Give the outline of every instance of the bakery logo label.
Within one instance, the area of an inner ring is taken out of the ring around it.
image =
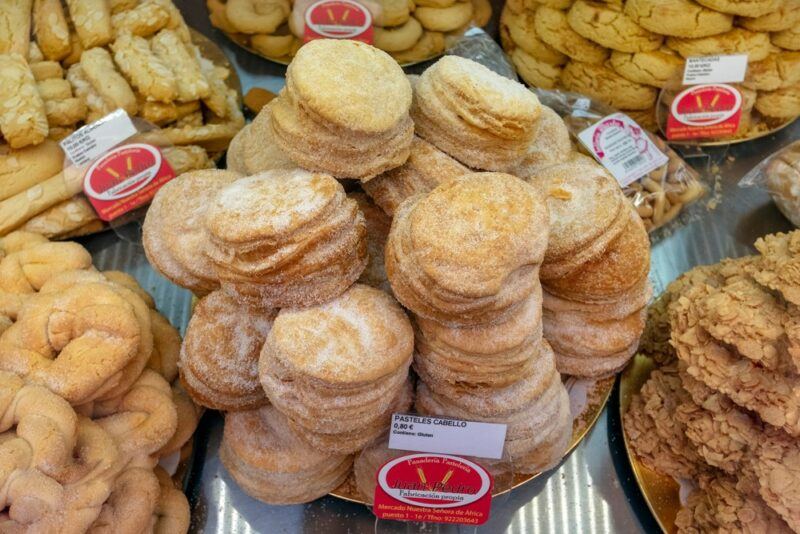
[[[728,137],[736,133],[741,119],[742,95],[736,88],[727,84],[704,84],[690,87],[678,94],[672,102],[667,120],[666,137],[670,140],[709,139]]]
[[[373,511],[378,518],[405,521],[444,523],[451,524],[480,525],[488,521],[491,503],[492,477],[483,467],[471,461],[456,456],[424,453],[406,455],[390,461],[382,466],[378,472]]]
[[[91,164],[84,176],[84,192],[102,220],[111,221],[137,208],[150,202],[160,187],[175,177],[175,173],[158,148],[144,143],[134,143],[119,146],[111,150]]]
[[[360,41],[371,44],[373,40],[372,15],[364,5],[352,0],[321,0],[312,4],[305,12],[305,22],[304,41],[308,42],[312,40],[325,38],[336,39],[347,39]]]

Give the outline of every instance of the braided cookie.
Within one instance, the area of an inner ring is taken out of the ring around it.
[[[125,368],[137,357],[141,336],[141,328],[131,305],[107,284],[82,284],[57,293],[40,295],[23,308],[16,323],[6,330],[0,338],[0,369],[13,372],[34,383],[44,385],[73,404],[82,404],[106,395],[120,384]]]
[[[95,404],[92,411],[92,416],[99,425],[111,435],[119,448],[121,465],[128,465],[131,461],[148,463],[148,458],[156,453],[167,444],[175,433],[178,424],[176,407],[172,400],[172,392],[170,386],[160,375],[150,370],[145,370],[131,388],[120,397]]]
[[[79,244],[70,242],[56,243],[47,242],[25,248],[7,255],[0,263],[0,290],[11,293],[36,293],[52,277],[58,273],[80,269],[88,269],[92,267],[91,255]]]
[[[137,293],[121,285],[110,282],[100,273],[96,271],[84,270],[80,271],[70,271],[58,274],[49,280],[40,290],[40,294],[58,294],[65,290],[78,287],[84,284],[101,284],[109,288],[129,304],[138,322],[140,331],[137,354],[122,371],[115,386],[108,390],[100,399],[104,400],[116,397],[126,392],[137,379],[146,365],[153,351],[153,337],[149,308]]]

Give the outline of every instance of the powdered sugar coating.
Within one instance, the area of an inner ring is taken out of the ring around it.
[[[313,220],[334,200],[344,196],[343,187],[329,175],[311,173],[300,169],[292,170],[267,171],[242,179],[220,191],[209,208],[206,218],[206,226],[213,235],[230,242],[240,242],[260,238],[276,237],[285,235]]]
[[[497,293],[510,274],[521,267],[538,264],[542,260],[547,240],[547,212],[542,198],[535,189],[516,177],[498,173],[473,173],[440,185],[416,204],[410,218],[412,247],[420,269],[445,289],[464,296],[481,297]]]
[[[271,345],[277,349],[277,356],[283,363],[301,374],[336,383],[355,383],[371,381],[390,374],[409,361],[413,348],[413,333],[411,325],[400,306],[387,293],[357,283],[338,298],[325,304],[305,309],[283,309],[278,315],[269,336]]]

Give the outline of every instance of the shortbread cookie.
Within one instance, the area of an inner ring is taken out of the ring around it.
[[[671,81],[676,81],[681,78],[684,68],[684,60],[670,49],[665,47],[650,52],[626,53],[615,51],[611,53],[609,64],[618,74],[634,83],[654,86],[662,89]]]
[[[800,52],[784,52],[771,53],[767,58],[761,61],[749,63],[745,79],[743,83],[747,88],[760,91],[772,91],[800,83]]]
[[[602,46],[580,35],[570,26],[566,13],[552,8],[543,6],[536,10],[534,25],[536,33],[541,40],[555,49],[575,60],[593,64],[599,64],[606,60],[609,52]]]
[[[759,92],[755,104],[755,109],[765,116],[784,120],[793,118],[800,115],[800,84],[796,84],[772,91]]]
[[[768,33],[754,32],[741,28],[735,28],[725,33],[707,37],[690,39],[673,37],[667,38],[667,45],[684,57],[713,55],[714,54],[732,54],[737,53],[748,54],[748,62],[757,62],[765,59],[772,50]]]
[[[631,53],[652,51],[657,49],[663,43],[663,37],[647,30],[640,26],[624,13],[621,6],[585,0],[578,0],[571,7],[567,16],[568,23],[573,30],[582,36],[608,48],[619,51]]]
[[[641,26],[650,31],[664,35],[687,38],[699,38],[723,33],[731,30],[733,26],[733,19],[731,15],[722,13],[703,7],[692,0],[628,0],[625,4],[625,13]]]
[[[471,20],[473,13],[473,4],[469,1],[459,1],[448,7],[442,8],[428,7],[422,6],[415,9],[414,16],[427,31],[446,32],[454,31],[462,27]]]
[[[655,104],[657,93],[653,87],[633,82],[623,77],[607,66],[571,61],[564,68],[561,74],[561,82],[566,89],[594,97],[616,108],[638,110],[651,108]]]
[[[771,34],[771,42],[775,45],[788,50],[800,51],[800,26],[795,26],[792,28],[788,29]]]
[[[778,32],[791,29],[800,23],[800,3],[792,0],[782,2],[775,10],[761,16],[753,18],[747,17],[742,17],[738,19],[738,23],[745,28],[752,31],[769,32]]]
[[[538,59],[520,47],[513,50],[510,55],[511,60],[521,78],[529,85],[533,87],[545,89],[554,89],[558,84],[562,68]]]
[[[771,12],[777,10],[782,3],[782,0],[695,0],[700,4],[708,8],[719,12],[746,17],[758,17],[769,14]]]
[[[562,65],[567,61],[568,57],[546,43],[538,37],[535,27],[535,12],[526,10],[519,14],[514,14],[510,9],[506,9],[501,16],[500,22],[501,28],[501,36],[512,42],[504,44],[504,48],[508,49],[510,45],[518,47],[532,57],[542,62],[552,65]]]

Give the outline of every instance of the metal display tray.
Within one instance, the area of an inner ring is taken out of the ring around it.
[[[494,501],[489,522],[480,528],[413,524],[377,520],[365,506],[327,497],[301,506],[268,506],[248,497],[232,482],[220,464],[217,454],[223,422],[219,414],[207,412],[196,435],[195,462],[186,487],[192,507],[191,532],[218,533],[311,533],[478,532],[631,533],[660,531],[635,484],[623,444],[619,418],[618,396],[616,392],[591,433],[558,468]],[[791,229],[763,190],[737,188],[739,178],[768,154],[800,137],[800,121],[778,133],[749,143],[705,150],[720,169],[722,200],[716,208],[653,245],[651,275],[656,295],[676,276],[697,264],[715,262],[725,257],[751,253],[754,240],[763,234]],[[190,314],[190,293],[172,285],[151,270],[139,245],[108,232],[80,240],[92,251],[98,268],[125,270],[136,276],[145,288],[153,293],[159,308],[183,333]],[[245,93],[255,85],[277,92],[282,88],[285,68],[244,51],[211,27],[203,0],[176,0],[188,23],[219,44],[237,70]],[[496,14],[502,6],[493,1]]]

